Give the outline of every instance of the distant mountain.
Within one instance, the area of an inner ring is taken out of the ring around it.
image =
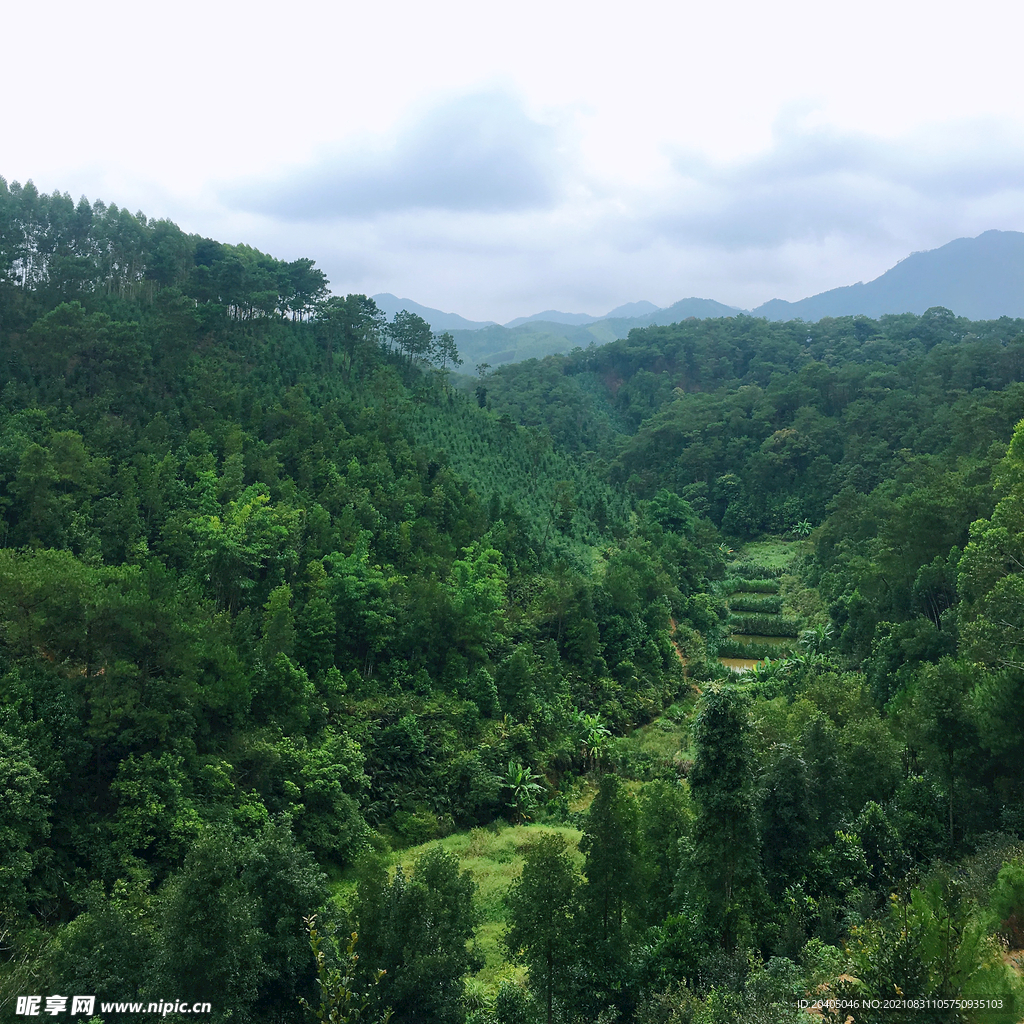
[[[630,330],[655,325],[666,325],[693,317],[701,318],[731,316],[744,311],[709,299],[688,298],[662,309],[647,301],[631,303],[618,307],[601,319],[583,314],[568,314],[552,311],[516,319],[503,326],[493,326],[480,330],[457,331],[454,337],[468,367],[484,362],[494,365],[568,352],[577,347],[585,348],[591,344],[602,344],[626,337]],[[628,317],[623,313],[640,313]],[[555,315],[565,318],[556,321]]]
[[[510,329],[526,323],[541,321],[548,323],[563,324],[573,326],[585,325],[603,318],[586,314],[565,313],[557,310],[547,310],[540,313],[515,318],[502,326]]]
[[[774,320],[802,319],[810,323],[826,317],[861,315],[872,317],[907,312],[919,314],[933,306],[943,306],[962,316],[977,320],[1024,316],[1024,232],[990,230],[975,238],[960,238],[933,250],[913,253],[873,281],[833,289],[795,302],[773,299],[754,309],[752,314]]]
[[[752,310],[752,315],[774,320],[802,319],[811,323],[822,318],[862,314],[871,317],[905,312],[922,313],[932,306],[944,306],[959,315],[978,320],[1024,316],[1024,232],[991,230],[975,238],[960,238],[933,250],[914,253],[872,281],[834,289],[794,302],[774,298]],[[603,317],[550,310],[509,321],[504,327],[491,321],[476,322],[385,293],[373,297],[389,318],[404,308],[425,318],[435,331],[456,330],[459,347],[470,365],[476,362],[503,363],[535,357],[625,338],[633,328],[669,324],[688,319],[732,316],[746,311],[709,299],[690,297],[662,309],[645,300],[618,306]]]
[[[691,317],[700,319],[732,316],[746,311],[709,299],[691,297],[679,301],[668,307],[658,310],[647,318],[648,323],[656,325],[666,325],[682,321]]]
[[[635,318],[658,312],[659,308],[654,304],[645,300],[628,303],[615,308],[609,312],[602,318],[595,318],[598,319]]]
[[[372,296],[378,308],[384,312],[389,319],[393,319],[395,314],[403,310],[414,313],[427,321],[435,332],[459,330],[475,330],[495,325],[495,321],[472,321],[453,313],[447,313],[424,306],[409,299],[399,298],[389,293],[380,293]]]
[[[630,319],[642,317],[659,312],[659,307],[645,299],[622,305],[601,316],[586,314],[565,313],[555,310],[548,310],[528,316],[518,317],[503,325],[507,328],[513,328],[526,323],[541,321],[547,323],[581,326],[611,319]]]

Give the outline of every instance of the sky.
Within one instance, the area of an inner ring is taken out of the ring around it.
[[[8,3],[4,12],[6,100],[0,146],[0,176],[173,219],[189,232],[254,246],[281,258],[312,257],[338,292],[386,292],[471,318],[501,321],[547,309],[600,314],[622,303],[645,299],[662,306],[695,295],[749,309],[775,296],[791,300],[879,275],[905,255],[990,229],[1024,230],[1024,121],[1018,52],[1024,5],[891,0],[665,2],[396,0],[367,2],[182,0],[171,6],[109,0],[52,0],[45,9]]]

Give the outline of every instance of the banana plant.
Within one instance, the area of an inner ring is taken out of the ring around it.
[[[525,810],[543,790],[538,780],[542,777],[518,761],[510,760],[507,773],[503,781],[504,788],[508,790],[510,797],[506,804],[512,814],[512,823],[516,824],[530,820]]]

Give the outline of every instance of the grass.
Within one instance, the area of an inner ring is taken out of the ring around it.
[[[788,575],[783,578],[781,592],[785,610],[811,624],[829,622],[829,617],[825,603],[816,589],[806,587],[796,575]]]
[[[693,759],[694,754],[690,746],[690,730],[687,724],[681,724],[664,717],[655,720],[634,731],[631,738],[642,751],[651,753],[662,759],[683,762]]]
[[[730,572],[736,576],[748,579],[769,579],[776,578],[785,572],[782,568],[757,562],[745,561],[740,561],[730,564]]]
[[[793,541],[776,538],[771,538],[763,540],[747,542],[738,553],[741,561],[755,563],[791,572],[794,561],[807,550],[806,541]]]
[[[732,594],[766,594],[770,595],[777,594],[780,590],[781,584],[778,579],[757,579],[737,577],[727,577],[723,585],[726,592]]]

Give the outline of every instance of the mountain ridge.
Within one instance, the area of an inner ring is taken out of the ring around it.
[[[955,239],[935,249],[913,252],[873,280],[835,288],[792,302],[774,298],[752,310],[752,315],[774,320],[801,319],[811,322],[827,317],[859,315],[874,317],[888,314],[921,313],[932,307],[941,306],[969,319],[982,320],[1024,316],[1024,232],[991,230],[976,236]]]
[[[874,318],[887,314],[920,313],[940,305],[972,320],[993,320],[1003,316],[1024,317],[1024,232],[991,229],[978,236],[955,239],[935,249],[912,252],[874,280],[838,287],[795,301],[774,298],[748,311],[705,298],[688,297],[661,309],[644,300],[616,307],[603,317],[549,310],[504,323],[473,321],[385,293],[373,297],[389,317],[404,308],[425,318],[435,331],[451,330],[468,364],[485,363],[496,365],[554,354],[625,338],[631,329],[670,324],[691,318],[708,318],[749,315],[775,321],[801,319],[811,323],[827,317],[863,315]]]
[[[392,320],[398,312],[405,311],[418,315],[429,323],[433,331],[469,330],[477,330],[492,326],[498,326],[495,321],[473,321],[454,313],[445,312],[425,306],[407,298],[400,298],[387,292],[371,296],[378,308]]]

